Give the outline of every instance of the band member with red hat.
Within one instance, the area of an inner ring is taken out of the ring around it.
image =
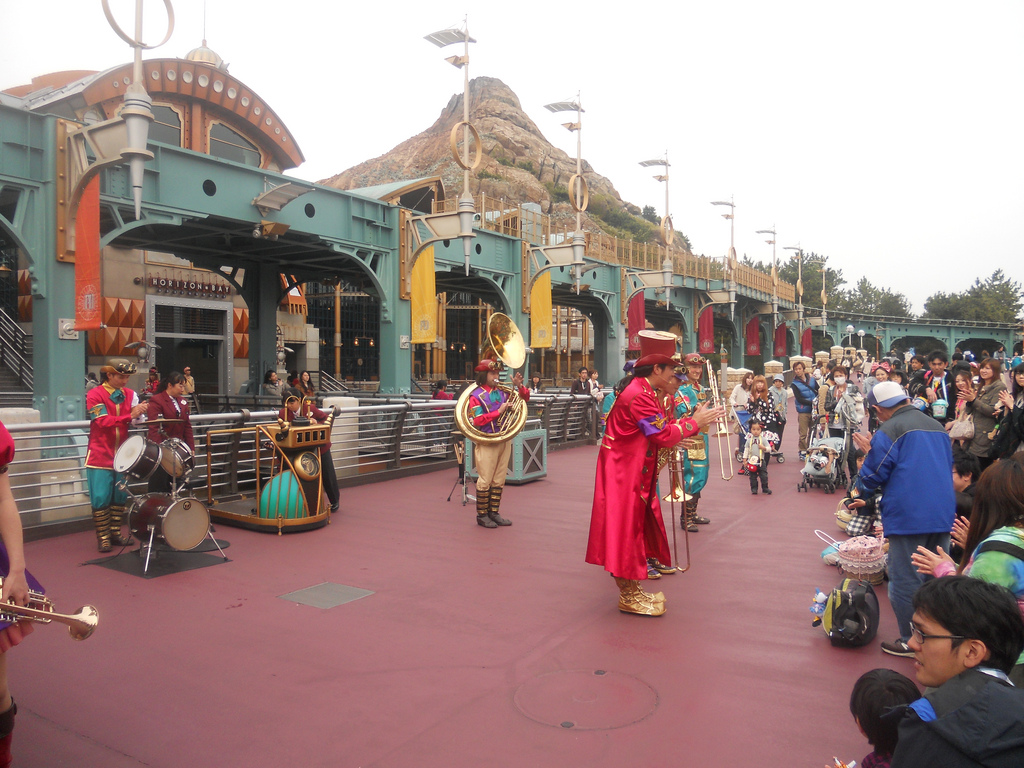
[[[612,574],[620,591],[618,609],[623,612],[656,616],[665,614],[665,602],[663,593],[649,594],[641,589],[639,581],[647,578],[648,556],[669,564],[671,558],[657,491],[657,449],[673,447],[684,438],[698,435],[701,429],[724,416],[724,409],[703,404],[679,422],[667,415],[659,399],[658,390],[667,391],[677,365],[674,358],[676,339],[675,335],[654,331],[641,331],[641,357],[634,366],[634,377],[615,402],[608,416],[605,433],[599,453],[586,562],[601,565]]]
[[[512,525],[511,521],[498,514],[507,472],[512,439],[493,443],[474,442],[474,454],[478,478],[476,487],[477,523],[486,529]],[[498,421],[508,408],[509,393],[497,386],[500,372],[505,366],[499,361],[485,358],[475,367],[476,385],[469,397],[469,407],[475,427],[484,433],[495,434],[499,432]],[[523,375],[517,371],[511,381],[522,399],[527,402],[530,397],[529,390],[523,386]]]
[[[113,461],[118,448],[128,438],[128,431],[131,421],[147,411],[147,403],[132,404],[136,394],[126,387],[130,376],[136,372],[136,365],[125,359],[112,359],[100,369],[102,383],[87,392],[86,409],[91,425],[85,464],[94,524],[100,552],[110,552],[113,545],[127,545],[131,540],[120,537],[127,493],[117,485],[126,478],[124,474],[115,472]]]

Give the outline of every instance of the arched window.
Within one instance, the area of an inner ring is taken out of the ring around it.
[[[237,132],[222,123],[212,123],[210,129],[209,155],[255,167],[261,167],[261,157],[259,149],[254,144]]]
[[[168,106],[155,104],[151,107],[155,118],[149,129],[148,139],[175,146],[181,146],[181,118],[177,111]]]

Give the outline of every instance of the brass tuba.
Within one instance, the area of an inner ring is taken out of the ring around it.
[[[500,382],[495,385],[508,394],[508,407],[497,423],[495,433],[483,432],[473,425],[469,401],[475,386],[468,386],[457,402],[454,417],[456,426],[462,434],[474,442],[482,444],[495,444],[511,439],[524,428],[527,416],[527,405],[514,386]],[[524,338],[512,319],[502,313],[493,313],[488,321],[487,334],[487,345],[509,369],[515,370],[523,366],[526,352]]]

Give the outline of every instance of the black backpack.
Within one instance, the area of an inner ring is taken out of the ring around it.
[[[813,622],[814,626],[821,626],[834,647],[859,647],[867,644],[875,638],[879,624],[879,604],[872,586],[868,581],[847,578],[829,594],[822,617]]]

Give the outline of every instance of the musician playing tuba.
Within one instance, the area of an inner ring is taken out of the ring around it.
[[[675,353],[676,336],[655,331],[641,331],[640,335],[641,357],[635,364],[633,380],[627,385],[610,410],[599,453],[586,562],[601,565],[612,574],[620,592],[618,607],[621,612],[658,616],[666,612],[663,593],[649,594],[641,589],[640,581],[647,578],[648,557],[669,564],[671,558],[657,491],[657,456],[659,447],[672,448],[684,438],[699,434],[701,429],[724,416],[724,409],[702,405],[680,422],[665,413],[657,391],[668,392],[677,364],[671,356]]]
[[[709,474],[709,426],[705,425],[697,435],[689,439],[681,451],[684,477],[683,487],[689,498],[684,501],[680,524],[692,533],[699,530],[697,526],[711,523],[710,519],[697,513],[701,492],[707,482]],[[683,359],[687,374],[688,382],[679,388],[675,400],[675,417],[680,420],[693,413],[699,405],[706,402],[709,397],[709,389],[702,386],[701,381],[706,365],[706,360],[699,353],[689,353]]]
[[[507,472],[512,443],[510,434],[509,439],[491,442],[474,441],[474,455],[478,475],[476,496],[478,525],[488,528],[512,525],[511,521],[498,514]],[[475,367],[476,387],[470,392],[469,405],[473,426],[482,433],[497,434],[501,432],[500,421],[509,407],[509,393],[497,386],[500,373],[504,366],[502,362],[494,359],[484,359]],[[523,386],[523,375],[517,371],[511,381],[523,401],[528,401],[530,396],[529,390]]]

